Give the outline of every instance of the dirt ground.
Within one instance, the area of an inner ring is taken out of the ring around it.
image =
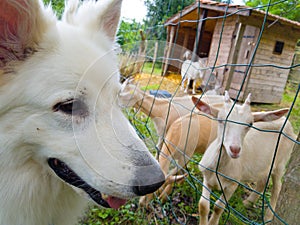
[[[157,89],[161,90],[165,90],[167,91],[171,94],[177,96],[182,96],[187,95],[182,91],[180,86],[181,84],[181,75],[177,74],[170,74],[166,76],[153,75],[145,73],[140,73],[142,74],[137,74],[134,78],[134,80],[138,86],[142,88],[146,88],[148,90],[157,90]],[[198,86],[196,87],[200,86],[201,82],[199,80],[196,85]],[[190,88],[188,94],[191,94],[191,90]],[[200,90],[197,94],[201,94]]]

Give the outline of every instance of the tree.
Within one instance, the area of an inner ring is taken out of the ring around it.
[[[163,26],[166,20],[181,10],[185,7],[193,3],[195,1],[193,0],[171,0],[167,1],[161,0],[145,0],[145,4],[147,8],[147,13],[146,18],[145,25],[148,29],[147,35],[147,39],[155,39],[164,40],[166,37],[166,32],[164,27]],[[151,35],[152,37],[149,36]]]
[[[275,0],[270,0],[270,5],[269,12],[276,15],[300,22],[300,4],[299,0],[287,0],[283,1]],[[266,10],[269,3],[269,0],[246,0],[246,5],[253,7],[260,7],[258,8],[265,11]]]
[[[117,41],[124,51],[133,50],[135,49],[131,49],[140,46],[135,43],[142,41],[140,31],[144,29],[144,25],[135,21],[136,20],[126,21],[122,20],[120,24],[119,30],[117,34]],[[136,46],[132,46],[135,44]]]

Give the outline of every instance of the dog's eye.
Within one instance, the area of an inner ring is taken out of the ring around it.
[[[82,102],[83,101],[72,99],[74,100],[71,100],[64,102],[57,103],[53,108],[53,111],[59,111],[69,115],[78,116],[86,116],[88,112],[86,105]]]

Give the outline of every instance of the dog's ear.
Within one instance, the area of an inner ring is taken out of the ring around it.
[[[114,40],[116,35],[119,23],[120,17],[121,12],[122,0],[102,0],[102,5],[103,9],[99,17],[99,24],[101,29],[106,32],[110,39]]]
[[[92,32],[104,32],[108,36],[110,40],[114,41],[119,23],[121,11],[122,0],[110,0],[88,1],[84,1],[81,3],[77,0],[68,0],[66,5],[62,20],[74,25],[78,25]]]
[[[42,24],[44,24],[44,16],[41,9],[42,7],[39,2],[39,0],[1,0],[0,3],[0,69],[4,67],[8,62],[16,60],[22,60],[35,51],[36,46],[40,39],[45,28]]]

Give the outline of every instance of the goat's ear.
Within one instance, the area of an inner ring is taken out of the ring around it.
[[[11,61],[22,60],[24,59],[35,51],[45,29],[47,29],[47,22],[45,19],[45,13],[42,9],[43,6],[40,4],[39,0],[1,0],[0,3],[0,69],[6,64]]]
[[[217,117],[219,111],[215,108],[211,106],[205,102],[193,96],[192,95],[192,100],[196,107],[201,111],[205,113],[214,116],[212,117]]]
[[[254,120],[254,122],[262,122],[273,121],[278,119],[284,116],[289,110],[288,108],[283,108],[278,110],[266,112],[254,112],[252,113]]]

